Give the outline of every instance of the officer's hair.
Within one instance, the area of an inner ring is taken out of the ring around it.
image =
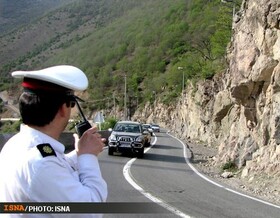
[[[41,94],[29,92],[23,92],[19,99],[19,108],[23,123],[29,125],[34,125],[42,127],[48,124],[53,120],[59,109],[63,104],[63,103],[67,102],[67,98],[65,95],[57,94],[52,95],[46,94]]]

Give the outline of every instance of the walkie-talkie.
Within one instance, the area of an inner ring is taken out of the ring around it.
[[[81,120],[80,122],[76,124],[75,128],[77,133],[79,136],[80,137],[82,136],[85,131],[92,127],[88,121],[85,117],[79,104],[77,100],[77,99],[81,100],[83,100],[75,96],[75,100],[78,107],[79,112],[82,118],[82,122]]]

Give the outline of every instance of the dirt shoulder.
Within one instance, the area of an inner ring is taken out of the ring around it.
[[[223,171],[221,166],[214,165],[215,156],[218,152],[217,148],[209,147],[205,145],[188,142],[187,144],[193,155],[191,162],[196,169],[200,172],[209,177],[214,181],[222,185],[230,187],[234,190],[238,191],[271,203],[280,206],[280,178],[270,177],[263,175],[257,175],[245,179],[241,177],[241,169],[234,172],[226,173]]]

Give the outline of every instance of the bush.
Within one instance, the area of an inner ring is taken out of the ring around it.
[[[2,133],[14,133],[18,132],[20,128],[20,124],[23,122],[19,121],[8,121],[2,122],[1,120],[0,125],[1,134]]]
[[[222,170],[225,171],[223,170],[232,171],[236,171],[237,167],[235,163],[233,161],[230,161],[226,162],[226,163],[222,165]]]
[[[113,128],[117,122],[118,121],[114,118],[110,117],[111,118],[106,119],[104,123],[101,124],[101,130],[108,130],[109,128]]]

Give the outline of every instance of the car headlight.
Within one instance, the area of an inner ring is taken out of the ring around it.
[[[135,141],[138,142],[142,142],[143,140],[143,136],[139,136],[135,138]]]
[[[111,134],[109,138],[110,141],[116,141],[117,139],[116,135],[112,134]]]

